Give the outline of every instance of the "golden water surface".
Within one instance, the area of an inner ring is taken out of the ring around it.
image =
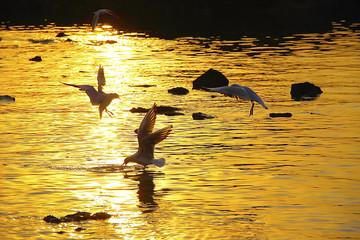
[[[115,35],[105,29],[90,32],[90,26],[61,28],[52,25],[42,29],[16,28],[0,31],[0,94],[16,97],[16,102],[0,102],[0,239],[262,239],[360,239],[360,194],[359,190],[360,126],[360,34],[357,25],[346,27],[334,23],[334,30],[328,33],[298,34],[278,39],[269,37],[261,39],[245,37],[231,41],[218,38],[182,38],[167,40],[147,36]],[[134,132],[145,114],[129,112],[132,107],[151,107],[154,102],[180,108],[184,115],[174,116],[158,115],[156,129],[173,124],[173,133],[156,147],[155,158],[166,157],[165,168],[150,167],[146,172],[132,166],[122,171],[120,167],[124,158],[137,151],[137,139]],[[254,116],[249,117],[250,103],[203,91],[192,90],[192,81],[210,68],[221,71],[231,82],[250,87],[261,96],[269,110],[255,104]],[[86,94],[60,82],[96,85],[97,68],[100,64],[104,66],[107,84],[104,91],[118,93],[120,98],[113,101],[108,108],[115,116],[111,119],[106,113],[99,119],[97,108],[91,105]],[[49,224],[42,220],[46,215],[63,216],[77,211],[98,212],[103,211],[112,215],[111,219],[55,224]],[[308,81],[320,87],[324,93],[315,101],[293,101],[290,96],[291,84]],[[167,90],[174,87],[185,87],[191,91],[185,96],[170,95]],[[201,121],[192,119],[193,112],[202,112],[215,117]],[[291,112],[292,118],[269,118],[270,112]],[[41,62],[28,61],[34,56],[42,56]],[[64,31],[69,37],[55,38],[56,34]],[[76,231],[79,226],[85,230]]]

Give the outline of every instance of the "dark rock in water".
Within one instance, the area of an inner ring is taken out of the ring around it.
[[[91,219],[96,220],[105,220],[111,218],[111,215],[104,212],[100,212],[93,214],[91,217]]]
[[[193,113],[192,116],[194,120],[201,120],[215,118],[212,116],[210,116],[206,114],[199,112],[195,113]]]
[[[290,92],[292,99],[299,101],[302,100],[313,100],[317,98],[323,92],[320,87],[314,85],[314,84],[307,82],[303,83],[292,84],[291,88],[291,92]]]
[[[76,222],[88,220],[105,220],[111,218],[111,215],[104,212],[99,212],[92,215],[90,213],[86,212],[78,212],[74,214],[70,214],[63,217],[58,218],[51,215],[49,215],[42,220],[46,221],[48,223],[53,223],[72,222]]]
[[[229,84],[229,80],[220,72],[216,70],[212,69],[209,69],[209,70],[193,81],[193,89],[213,88],[216,87],[226,86]]]
[[[62,37],[69,36],[63,32],[61,32],[57,34],[56,37]]]
[[[181,87],[174,87],[176,88],[169,89],[168,92],[169,93],[176,95],[185,95],[189,93],[189,90],[185,88]]]
[[[42,61],[42,58],[39,56],[35,56],[35,57],[28,60],[33,61],[39,61],[37,62]]]
[[[163,114],[167,113],[174,112],[181,110],[182,109],[174,107],[168,106],[157,106],[157,113],[159,114]],[[147,109],[142,107],[136,107],[138,108],[133,108],[129,110],[132,113],[146,113],[148,112],[150,108]]]
[[[10,102],[14,102],[15,100],[15,98],[8,95],[4,95],[0,96],[0,101]]]
[[[172,116],[185,115],[185,114],[180,112],[174,111],[170,111],[168,112],[164,112],[163,114],[167,116]]]
[[[78,227],[74,229],[76,230],[74,231],[79,232],[85,230],[86,230],[86,228]]]
[[[60,218],[61,221],[63,222],[67,222],[80,221],[93,219],[91,217],[91,214],[87,212],[78,212],[74,214],[70,214]]]
[[[110,44],[114,44],[118,42],[115,40],[106,40],[105,43]]]
[[[43,220],[48,223],[61,223],[62,221],[58,218],[51,215],[47,215],[49,216],[46,216]]]
[[[72,42],[73,40],[69,38],[68,38],[64,41],[67,42]]]
[[[269,116],[273,118],[278,117],[292,117],[292,114],[290,113],[270,113]]]
[[[131,85],[131,87],[142,87],[147,88],[152,87],[156,87],[157,85],[146,84],[142,84],[140,85]]]
[[[168,106],[158,106],[157,109],[157,113],[162,114],[164,114],[166,112],[173,112],[181,110],[180,108]]]
[[[148,109],[141,107],[133,108],[135,107],[131,108],[129,111],[132,113],[144,113],[148,112],[149,109]]]

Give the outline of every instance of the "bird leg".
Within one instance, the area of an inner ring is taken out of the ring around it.
[[[252,102],[252,106],[250,110],[250,114],[249,117],[253,115],[253,109],[255,104],[256,103]]]
[[[106,113],[111,117],[115,116],[114,115],[111,111],[107,110],[107,108],[105,108]]]

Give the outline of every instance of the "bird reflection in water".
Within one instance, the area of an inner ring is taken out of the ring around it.
[[[129,174],[125,172],[124,174],[124,178],[129,178],[131,179],[139,182],[137,194],[138,194],[139,203],[138,207],[140,208],[143,213],[153,212],[154,211],[158,208],[158,204],[154,201],[155,191],[154,176],[157,175],[163,175],[163,173],[160,173],[149,171],[144,170],[138,174],[133,175],[129,175]]]

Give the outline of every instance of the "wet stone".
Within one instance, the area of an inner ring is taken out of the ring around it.
[[[57,34],[56,37],[62,37],[69,36],[63,32],[61,32]]]
[[[291,98],[297,101],[306,100],[313,100],[317,98],[323,92],[320,87],[314,85],[314,84],[307,82],[303,82],[305,83],[301,83],[293,84],[292,83],[290,95],[291,93]]]
[[[0,96],[0,101],[9,102],[14,102],[15,100],[15,98],[8,95],[4,95]]]
[[[71,214],[58,218],[51,215],[46,216],[43,220],[48,223],[56,223],[56,224],[64,222],[76,222],[88,220],[105,220],[111,218],[111,215],[104,212],[100,212],[93,214],[86,212],[76,212],[78,213]]]
[[[214,118],[215,117],[199,112],[195,113],[193,113],[192,116],[194,120],[201,120]]]
[[[157,113],[160,114],[166,114],[164,113],[170,114],[172,112],[176,112],[182,109],[174,107],[168,106],[158,106],[157,109]],[[132,113],[146,113],[148,112],[150,108],[136,107],[138,108],[133,108],[129,110]]]
[[[176,88],[169,89],[168,92],[169,93],[176,95],[185,95],[189,93],[189,90],[185,88],[181,87],[174,87]]]
[[[292,117],[292,114],[290,113],[270,113],[269,116],[273,118],[278,117]]]
[[[193,82],[193,89],[213,88],[215,87],[228,86],[229,82],[229,80],[220,72],[211,68],[195,80]]]
[[[58,218],[53,216],[54,215],[49,215],[47,216],[43,219],[43,220],[48,223],[59,223],[63,222]]]
[[[35,57],[28,59],[31,61],[38,61],[38,62],[42,61],[42,60],[41,56],[35,56]]]

